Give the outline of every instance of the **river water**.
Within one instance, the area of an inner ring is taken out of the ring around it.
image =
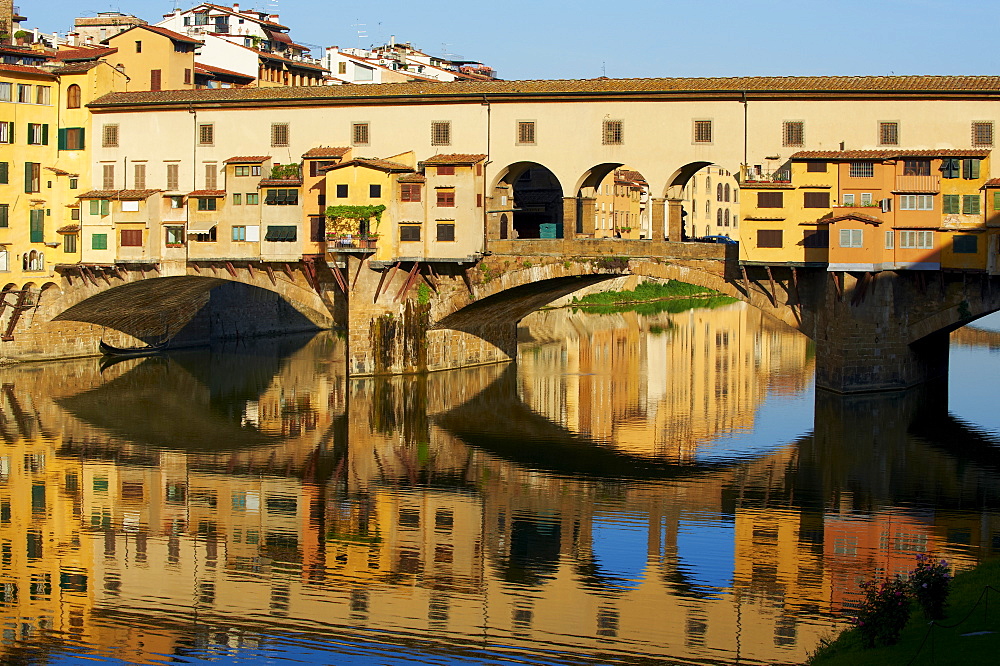
[[[95,358],[0,369],[0,662],[19,663],[633,664],[640,663],[795,664],[841,627],[865,577],[910,570],[918,553],[932,553],[963,569],[1000,554],[1000,417],[993,398],[1000,334],[964,329],[953,340],[950,392],[937,387],[908,393],[842,397],[814,391],[812,349],[805,337],[779,327],[742,304],[713,301],[600,315],[564,309],[538,312],[523,323],[519,363],[407,378],[344,380],[343,342],[331,333],[257,341],[102,366]]]

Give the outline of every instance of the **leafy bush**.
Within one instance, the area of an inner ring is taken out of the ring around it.
[[[928,555],[920,554],[917,558],[917,564],[915,569],[909,573],[910,590],[914,598],[922,608],[924,616],[930,620],[938,620],[943,618],[945,605],[952,577],[948,563],[944,559],[934,563]]]
[[[908,621],[911,613],[911,601],[909,595],[909,583],[896,576],[879,582],[874,580],[863,582],[860,587],[864,594],[864,598],[854,622],[866,647],[875,647],[876,643],[884,645],[893,645],[898,641],[900,633]]]

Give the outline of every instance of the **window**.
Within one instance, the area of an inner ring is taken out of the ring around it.
[[[447,146],[451,144],[451,123],[447,121],[437,121],[431,123],[431,145],[436,146]]]
[[[234,166],[234,176],[239,177],[246,177],[250,175],[250,166]]]
[[[437,233],[436,240],[444,242],[449,241],[455,241],[455,226],[454,222],[437,222]]]
[[[849,168],[849,176],[853,178],[870,178],[874,176],[874,164],[871,162],[851,162]]]
[[[899,232],[900,236],[900,248],[907,249],[933,249],[934,245],[934,231],[906,231],[904,230]]]
[[[150,91],[158,91],[162,89],[162,73],[160,69],[155,69],[150,71]]]
[[[827,248],[829,245],[829,231],[824,229],[825,230],[807,230],[803,232],[803,247],[808,248]]]
[[[985,121],[972,122],[972,145],[975,147],[992,147],[994,142],[993,137],[993,122]]]
[[[803,195],[804,201],[803,206],[806,208],[830,208],[830,199],[829,192],[824,191],[822,192],[804,192]]]
[[[66,107],[69,109],[76,109],[81,107],[81,91],[80,86],[76,84],[72,84],[67,88],[66,97]]]
[[[942,178],[949,179],[960,178],[960,166],[961,160],[953,158],[942,159],[942,161],[940,169],[942,173]]]
[[[213,197],[198,197],[197,200],[198,201],[197,208],[200,211],[213,211],[217,210],[217,200]]]
[[[5,203],[0,205],[0,228],[9,228],[9,204]]]
[[[0,122],[0,143],[9,144],[13,144],[14,142],[15,131],[13,122]]]
[[[885,230],[885,249],[894,249],[894,242],[895,232],[892,230]]]
[[[169,191],[175,191],[179,189],[179,165],[174,163],[166,164],[167,183],[165,188]]]
[[[92,250],[107,250],[107,234],[103,233],[96,233],[92,235]]]
[[[455,165],[443,165],[437,167],[436,171],[437,175],[442,176],[453,176],[455,173]]]
[[[58,137],[58,150],[83,150],[85,147],[85,128],[64,128],[59,130]]]
[[[9,162],[0,162],[0,184],[9,184]]]
[[[205,189],[212,190],[217,189],[217,164],[205,164]]]
[[[71,216],[71,220],[76,221],[80,221],[81,217],[81,210],[78,206],[70,209]]]
[[[29,123],[27,126],[27,143],[30,145],[48,145],[48,124]]]
[[[846,193],[842,195],[842,206],[847,207],[853,207],[855,204],[855,193]]]
[[[64,253],[76,253],[78,250],[78,236],[75,234],[66,234],[63,238],[63,249]]]
[[[926,176],[930,175],[930,160],[905,160],[903,174],[905,176]]]
[[[89,213],[91,215],[98,215],[105,216],[110,213],[110,201],[106,199],[101,200],[93,199],[90,200]]]
[[[349,195],[349,191],[348,184],[336,184],[336,198],[347,198]]]
[[[892,121],[884,121],[879,123],[879,145],[888,146],[894,146],[899,144],[898,122]]]
[[[102,130],[102,147],[119,147],[119,126],[116,124],[104,124]]]
[[[995,190],[993,193],[993,207],[994,211],[1000,211],[1000,190]],[[4,180],[0,180],[0,182],[6,182],[5,178]]]
[[[203,124],[199,124],[198,129],[198,144],[201,146],[210,146],[214,145],[214,123],[205,123]]]
[[[140,228],[135,230],[124,230],[120,231],[121,247],[141,247],[143,243],[143,232]]]
[[[899,195],[899,210],[933,210],[933,195]]]
[[[232,226],[232,241],[245,242],[246,240],[246,226]]]
[[[783,208],[783,192],[777,191],[779,192],[757,192],[757,208]]]
[[[807,172],[816,172],[823,173],[827,172],[827,163],[823,162],[816,162],[812,161],[807,163]]]
[[[12,99],[12,83],[0,83],[0,101],[10,102]]]
[[[962,162],[962,178],[968,180],[980,179],[980,159],[964,159]]]
[[[519,145],[533,145],[536,143],[535,136],[535,121],[517,121],[517,136],[516,143]]]
[[[954,253],[966,253],[975,254],[978,250],[977,236],[973,235],[963,234],[953,236],[953,249]]]
[[[36,86],[36,103],[40,105],[49,105],[51,102],[51,87],[47,86]]]
[[[603,120],[603,132],[602,143],[605,145],[619,145],[623,144],[623,120]]]
[[[839,235],[839,245],[843,248],[859,248],[863,247],[863,229],[841,229]]]
[[[246,205],[259,205],[259,193],[247,193],[245,199]]]
[[[421,185],[417,183],[402,183],[400,186],[400,198],[401,202],[421,202]]]
[[[347,63],[343,61],[338,63],[338,74],[343,75],[347,74]]]
[[[783,230],[758,230],[757,235],[757,248],[783,248]]]
[[[180,246],[184,244],[184,228],[181,226],[165,226],[165,244],[168,246]]]
[[[21,103],[31,103],[31,85],[25,84],[18,84],[17,88],[18,96],[17,102]]]
[[[961,210],[961,199],[960,195],[951,195],[947,194],[942,196],[942,214],[960,214]]]
[[[361,123],[352,123],[352,141],[353,145],[368,145],[370,140],[369,129],[369,123],[365,122]]]
[[[289,127],[288,123],[272,123],[271,128],[271,143],[272,147],[287,147],[289,144]]]
[[[716,222],[717,226],[722,226],[723,224],[723,211],[720,207],[717,211],[716,216]],[[617,217],[617,212],[616,215]]]
[[[376,199],[381,198],[381,184],[369,184],[369,198]]]
[[[871,206],[873,202],[872,193],[861,193],[861,206]]]
[[[712,143],[713,139],[712,124],[712,120],[695,120],[693,124],[693,143]]]
[[[421,226],[418,224],[403,224],[399,225],[400,235],[399,241],[403,242],[420,241],[421,231]]]
[[[142,163],[136,163],[134,166],[134,172],[133,189],[146,189],[146,164]]]
[[[45,211],[42,209],[34,209],[29,211],[29,242],[34,243],[44,243],[44,223]]]
[[[25,162],[25,193],[35,193],[40,191],[40,174],[41,164],[37,163]]]
[[[980,200],[980,196],[978,195],[962,195],[962,214],[971,215],[977,215],[981,213]]]
[[[451,188],[436,189],[436,207],[455,207],[455,190]]]
[[[190,85],[192,82],[192,70],[189,68],[184,68],[184,79],[183,81],[185,85]]]
[[[265,205],[298,205],[298,189],[268,189],[266,192]]]
[[[135,52],[137,53],[141,53],[142,51],[142,42],[137,40],[136,42],[135,40]]]
[[[268,226],[265,237],[265,241],[276,242],[293,242],[297,240],[297,227],[293,225],[281,226]]]
[[[804,122],[800,121],[785,121],[783,125],[783,146],[804,146]]]

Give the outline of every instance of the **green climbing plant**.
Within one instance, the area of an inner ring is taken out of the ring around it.
[[[326,210],[326,216],[329,222],[327,226],[328,232],[337,235],[356,234],[360,233],[361,222],[374,219],[374,231],[369,232],[369,237],[377,236],[377,230],[387,206],[379,204],[380,205],[346,205],[328,206]]]
[[[290,163],[288,164],[276,164],[271,167],[270,179],[292,179],[300,177],[300,168],[298,163]]]

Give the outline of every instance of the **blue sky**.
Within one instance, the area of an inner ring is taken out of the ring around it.
[[[621,6],[614,2],[537,0],[531,3],[495,3],[443,0],[432,3],[392,0],[373,2],[342,2],[327,0],[243,0],[241,7],[256,7],[278,13],[298,42],[319,46],[359,46],[358,29],[365,31],[361,46],[386,42],[391,34],[428,52],[479,59],[493,66],[503,78],[557,78],[768,75],[996,74],[1000,68],[1000,50],[993,48],[996,25],[996,1],[880,0],[757,0],[753,2],[633,0]],[[66,32],[75,16],[113,10],[134,14],[152,22],[171,10],[176,0],[61,0],[45,3],[34,0],[14,0],[28,17],[27,28]],[[178,4],[186,8],[196,4],[192,0]]]

